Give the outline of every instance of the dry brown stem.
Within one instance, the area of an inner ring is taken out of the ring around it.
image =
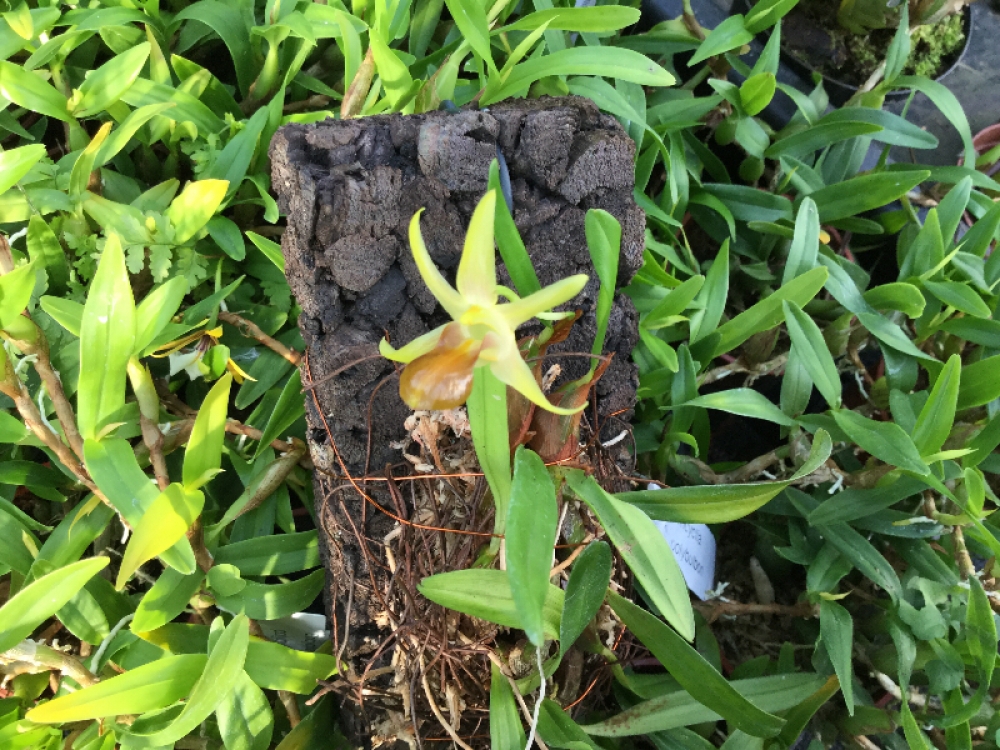
[[[236,327],[246,336],[254,339],[272,350],[297,367],[302,359],[301,354],[291,349],[267,334],[254,323],[235,313],[222,311],[217,315],[220,320]]]

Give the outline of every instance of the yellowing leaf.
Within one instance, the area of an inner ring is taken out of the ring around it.
[[[193,491],[207,482],[220,470],[221,456],[230,388],[232,383],[232,375],[227,373],[217,381],[206,397],[196,418],[185,454],[183,469],[183,481],[186,488]]]
[[[225,180],[212,179],[190,182],[181,193],[171,203],[165,212],[175,230],[174,239],[177,244],[186,242],[202,229],[215,214],[225,197],[229,183]]]
[[[181,484],[175,483],[170,485],[153,501],[135,528],[124,554],[115,587],[121,589],[130,577],[141,565],[170,548],[184,536],[187,530],[197,518],[204,504],[204,495],[200,491],[187,489]]]

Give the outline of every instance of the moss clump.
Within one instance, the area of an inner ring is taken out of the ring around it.
[[[917,27],[911,36],[912,51],[905,72],[909,74],[932,77],[940,74],[960,53],[966,37],[962,14],[955,13],[935,25],[926,25]]]

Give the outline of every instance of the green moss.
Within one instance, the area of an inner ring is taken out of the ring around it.
[[[935,25],[917,27],[911,36],[912,52],[905,73],[933,77],[940,74],[947,60],[959,52],[965,40],[965,34],[962,14],[954,14]]]

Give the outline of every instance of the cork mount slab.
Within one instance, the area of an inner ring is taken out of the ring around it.
[[[271,144],[273,183],[289,221],[282,242],[288,280],[302,310],[299,322],[309,355],[303,372],[322,552],[329,575],[325,601],[332,620],[336,653],[349,665],[348,673],[330,685],[341,694],[352,738],[366,744],[413,743],[416,736],[487,737],[469,746],[488,747],[489,654],[518,652],[504,629],[447,611],[420,597],[416,585],[430,574],[469,567],[489,539],[494,520],[485,482],[478,473],[464,410],[411,413],[398,395],[398,375],[393,364],[377,356],[377,344],[386,333],[397,347],[449,320],[420,279],[407,242],[407,224],[422,207],[421,231],[434,262],[453,281],[470,215],[487,188],[489,165],[500,151],[509,169],[514,218],[542,286],[581,272],[591,277],[583,291],[563,308],[582,312],[566,340],[550,349],[547,358],[561,367],[560,383],[586,373],[586,357],[559,357],[559,353],[589,353],[597,329],[595,311],[599,286],[583,234],[586,210],[601,207],[623,225],[617,286],[627,285],[642,263],[644,216],[634,202],[634,144],[613,118],[601,114],[588,99],[569,98],[512,101],[483,110],[388,116],[283,127]],[[638,339],[637,314],[626,296],[616,293],[603,352],[614,356],[594,392],[584,421],[589,440],[580,457],[609,478],[630,460],[626,440],[602,451],[599,442],[627,428],[639,378],[629,356]],[[578,693],[583,655],[571,651],[556,678],[568,702]],[[593,519],[574,508],[565,522],[600,533]],[[512,285],[498,258],[499,283]]]

